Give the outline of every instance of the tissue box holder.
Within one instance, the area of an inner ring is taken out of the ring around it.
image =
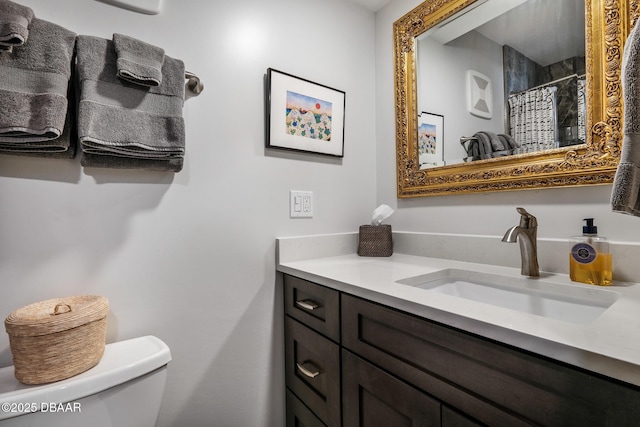
[[[392,230],[391,225],[383,224],[378,226],[368,225],[363,225],[359,227],[359,236],[358,255],[368,257],[386,257],[391,256],[393,252],[392,235]]]
[[[51,299],[31,304],[16,310],[5,319],[5,328],[8,334],[14,365],[14,374],[17,380],[24,384],[43,384],[61,380],[77,375],[97,365],[104,353],[106,334],[106,320],[109,309],[108,299],[99,296],[85,295]]]

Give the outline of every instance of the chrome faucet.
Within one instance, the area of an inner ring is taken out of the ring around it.
[[[539,277],[539,268],[537,254],[537,221],[536,217],[528,213],[524,208],[518,207],[517,211],[521,214],[520,225],[509,228],[502,239],[502,242],[512,243],[519,242],[521,257],[521,274],[526,276]]]

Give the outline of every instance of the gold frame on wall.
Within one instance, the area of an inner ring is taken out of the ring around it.
[[[591,130],[585,144],[538,152],[425,169],[420,170],[417,153],[417,94],[415,44],[416,37],[475,2],[477,0],[426,0],[393,24],[394,41],[397,184],[397,196],[403,198],[496,191],[504,191],[612,183],[621,152],[623,114],[621,78],[622,49],[630,29],[638,16],[640,0],[585,0],[587,95],[587,124]]]

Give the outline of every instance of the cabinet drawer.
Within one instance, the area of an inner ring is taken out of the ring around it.
[[[287,387],[303,402],[327,425],[340,426],[340,354],[338,345],[289,317],[285,317],[285,375]]]
[[[291,391],[287,390],[286,395],[286,415],[287,419],[286,424],[287,427],[325,427],[327,426],[318,419]]]
[[[339,343],[340,339],[340,323],[339,312],[340,296],[339,292],[289,275],[284,275],[285,297],[285,313],[297,319],[308,326],[333,340]]]
[[[372,427],[376,426],[439,427],[441,423],[440,403],[421,391],[405,383],[361,359],[344,349],[342,353],[344,371],[343,378],[343,398],[344,426],[351,426]]]
[[[597,376],[590,373],[414,316],[343,294],[342,305],[343,345],[383,368],[430,393],[436,398],[485,424],[514,426],[536,424],[548,426],[636,426],[640,415],[640,389]]]

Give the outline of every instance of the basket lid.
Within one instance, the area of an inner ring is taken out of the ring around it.
[[[84,295],[50,299],[31,304],[16,310],[5,319],[5,328],[7,333],[14,336],[35,336],[46,335],[71,329],[106,317],[109,310],[109,303],[106,297],[91,295]]]

